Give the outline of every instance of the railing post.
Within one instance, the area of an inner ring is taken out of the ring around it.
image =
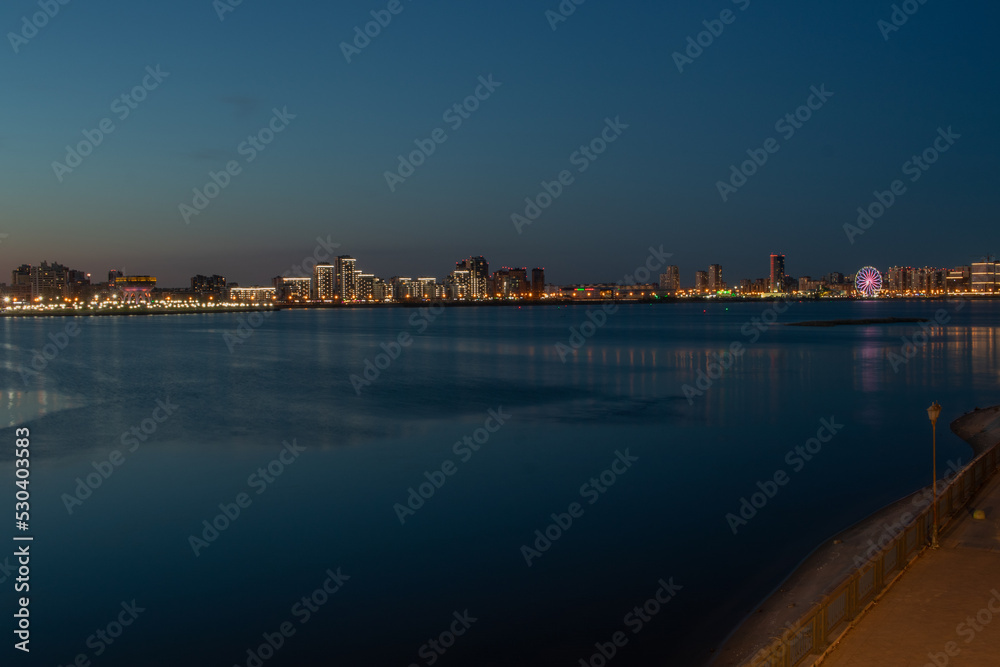
[[[884,576],[883,577],[884,565],[884,551],[878,555],[875,564],[874,577],[873,600],[882,591]]]

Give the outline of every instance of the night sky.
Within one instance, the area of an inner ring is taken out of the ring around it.
[[[244,284],[265,282],[312,254],[317,236],[328,237],[375,275],[445,275],[461,257],[484,254],[492,266],[545,266],[549,282],[615,281],[645,261],[650,245],[672,252],[684,284],[693,284],[694,271],[720,262],[729,282],[767,275],[769,252],[783,252],[790,276],[852,273],[864,265],[958,266],[1000,248],[997,236],[997,4],[986,0],[902,2],[916,12],[890,33],[892,3],[735,0],[654,2],[589,0],[556,23],[559,2],[436,3],[400,0],[398,15],[387,14],[388,0],[312,2],[177,0],[155,3],[71,0],[39,30],[24,30],[23,17],[40,12],[37,0],[7,0],[0,9],[0,81],[6,94],[0,130],[1,270],[49,259],[102,276],[112,267],[159,276],[161,285],[186,285],[191,274],[219,273]],[[511,218],[565,169],[574,179],[553,203],[519,233]],[[899,178],[907,188],[881,218],[850,242],[844,228]],[[241,170],[189,224],[178,208],[233,160]],[[446,138],[413,174],[390,190],[385,174],[440,127]],[[771,137],[779,148],[724,202],[717,185]],[[903,167],[950,127],[959,138],[914,183]],[[72,172],[52,166],[105,120],[115,127]],[[270,123],[276,108],[295,116],[251,162],[244,141]],[[775,124],[824,88],[832,93],[791,136]],[[572,154],[601,134],[608,118],[629,126],[593,161]],[[341,42],[351,42],[376,10],[392,21],[347,61]],[[488,77],[499,84],[460,125],[444,112],[474,93]],[[723,31],[679,70],[676,58],[706,26]],[[145,80],[151,89],[133,110],[117,100]]]

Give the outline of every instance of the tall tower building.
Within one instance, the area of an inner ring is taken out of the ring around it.
[[[545,293],[545,269],[536,267],[532,269],[531,280],[531,292],[532,298],[538,299],[543,297]]]
[[[775,293],[784,292],[785,266],[785,255],[781,254],[770,254],[770,292]]]
[[[482,256],[472,257],[456,262],[456,271],[468,271],[469,275],[466,296],[463,298],[478,299],[483,299],[488,297],[488,285],[489,273],[487,260]]]
[[[448,298],[459,300],[457,299],[465,300],[471,298],[471,273],[469,270],[456,268],[447,278]]]
[[[468,260],[469,264],[472,298],[481,299],[488,297],[487,288],[487,283],[489,275],[488,264],[487,260],[482,256],[472,257]]]
[[[375,299],[375,291],[376,279],[374,275],[359,272],[356,274],[357,296],[358,300],[369,301]]]
[[[711,292],[716,292],[722,290],[724,286],[722,275],[722,265],[714,264],[709,266],[708,277],[708,287]]]
[[[707,291],[708,287],[708,276],[707,272],[703,271],[696,271],[695,289],[699,294],[703,294]]]
[[[324,263],[315,265],[313,273],[312,286],[313,298],[322,301],[333,301],[336,293],[336,275],[334,266],[327,263]]]
[[[358,299],[356,276],[358,272],[356,265],[356,259],[350,256],[338,256],[335,261],[336,286],[336,290],[342,301],[353,301]]]

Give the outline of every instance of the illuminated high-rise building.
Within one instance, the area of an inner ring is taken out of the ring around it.
[[[677,292],[680,288],[680,284],[679,267],[671,265],[666,267],[666,272],[661,274],[660,275],[660,289],[670,292]]]
[[[464,269],[456,269],[448,275],[447,284],[448,298],[464,300],[471,298],[471,271]]]
[[[770,291],[773,293],[779,293],[785,291],[785,255],[781,254],[770,254]]]
[[[312,287],[313,279],[308,277],[287,277],[279,276],[272,279],[272,284],[275,289],[276,297],[279,301],[285,301],[302,302],[307,301],[313,298]],[[326,265],[330,270],[332,279],[332,266]]]
[[[700,294],[705,294],[708,290],[708,273],[704,271],[696,271],[695,290]]]
[[[318,264],[314,267],[312,285],[312,297],[320,301],[334,301],[336,294],[336,275],[334,266],[326,263]]]
[[[456,271],[469,271],[468,290],[468,296],[463,298],[478,299],[488,298],[488,289],[489,267],[487,260],[482,256],[472,257],[456,262]]]
[[[352,301],[357,300],[357,286],[356,277],[359,272],[356,265],[356,259],[350,256],[338,256],[335,261],[336,286],[336,290],[342,301]]]
[[[985,261],[972,263],[971,268],[971,291],[977,293],[991,293],[1000,291],[1000,284],[997,283],[1000,278],[1000,262],[994,261],[988,256]]]
[[[416,280],[420,287],[420,293],[424,299],[433,300],[439,300],[445,298],[446,294],[446,285],[438,284],[436,278],[432,277],[418,277]]]
[[[717,292],[725,288],[722,277],[722,265],[714,264],[709,266],[708,277],[708,288],[710,292]]]
[[[31,267],[31,273],[32,297],[55,298],[62,296],[66,287],[67,281],[68,268],[58,263],[50,263],[44,261],[37,265]]]
[[[487,283],[489,275],[489,266],[487,260],[482,256],[478,256],[469,258],[469,266],[471,282],[470,287],[473,299],[482,299],[487,297]]]
[[[375,296],[376,277],[372,274],[361,273],[359,270],[356,274],[356,279],[357,299],[364,301],[372,301]]]

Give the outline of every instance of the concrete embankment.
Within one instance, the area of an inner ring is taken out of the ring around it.
[[[879,548],[914,523],[916,515],[931,504],[932,493],[930,486],[890,505],[836,535],[816,549],[767,599],[762,602],[726,640],[719,649],[709,653],[708,664],[714,667],[738,667],[779,638],[799,622],[803,614],[833,592],[862,565],[866,565]],[[984,409],[977,409],[951,422],[951,430],[971,445],[975,458],[1000,442],[1000,405]],[[949,479],[959,471],[938,469],[942,479]]]

